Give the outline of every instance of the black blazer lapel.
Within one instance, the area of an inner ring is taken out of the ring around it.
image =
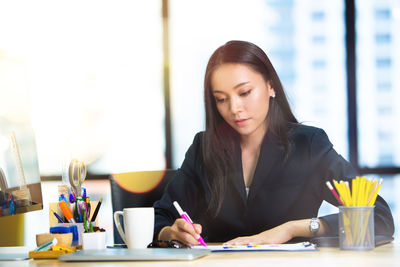
[[[276,165],[283,165],[285,153],[284,146],[279,144],[277,140],[271,134],[267,134],[262,144],[258,161],[254,175],[253,181],[250,190],[247,202],[250,203],[259,192],[260,194],[260,190],[265,183],[272,184],[274,180],[278,178],[274,173],[281,169],[281,168]],[[271,173],[272,169],[274,171]]]
[[[238,194],[244,206],[246,202],[246,193],[244,179],[243,174],[242,161],[240,144],[239,143],[236,149],[238,149],[235,151],[238,151],[235,159],[236,164],[235,171],[232,173],[231,178],[231,182],[233,183],[234,187]]]

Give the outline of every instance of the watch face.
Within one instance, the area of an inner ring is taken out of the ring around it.
[[[317,218],[313,218],[313,220],[312,218],[309,225],[310,231],[311,231],[313,235],[318,232],[320,225],[320,224]]]
[[[319,222],[317,221],[311,221],[310,226],[312,230],[317,230],[319,227]]]

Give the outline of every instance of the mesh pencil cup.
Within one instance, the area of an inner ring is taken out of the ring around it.
[[[339,238],[340,248],[344,250],[370,250],[375,247],[374,232],[374,206],[360,207],[355,207],[339,206]]]

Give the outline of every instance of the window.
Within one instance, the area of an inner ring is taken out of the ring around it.
[[[357,86],[357,102],[359,150],[359,163],[361,167],[392,167],[400,165],[400,138],[395,138],[400,130],[399,122],[400,110],[398,103],[400,96],[400,84],[398,80],[398,74],[400,70],[400,54],[398,50],[400,33],[400,5],[399,1],[381,0],[357,0],[356,5],[356,20]]]
[[[160,169],[165,167],[165,127],[162,71],[163,66],[161,1],[136,1],[124,0],[111,4],[95,2],[85,3],[72,2],[65,4],[47,0],[41,0],[19,6],[12,2],[0,2],[0,59],[9,56],[22,59],[25,74],[24,83],[29,95],[29,112],[36,136],[41,175],[59,175],[64,158],[79,156],[89,164],[89,170],[94,174],[139,170]],[[220,0],[188,1],[168,0],[169,9],[170,85],[170,96],[173,167],[179,167],[195,133],[204,129],[203,78],[206,64],[212,52],[219,46],[232,39],[248,40],[258,45],[267,52],[281,79],[296,117],[303,123],[323,128],[339,153],[348,158],[348,143],[344,7],[346,1],[290,0]],[[400,108],[396,100],[400,98],[400,83],[396,77],[399,67],[400,2],[390,0],[356,0],[356,11],[357,94],[358,154],[360,167],[386,167],[390,159],[394,166],[400,166],[400,139],[395,137],[399,130]],[[393,138],[384,140],[377,129],[383,129]],[[19,106],[10,94],[9,106]],[[21,80],[12,86],[21,86]]]
[[[230,40],[236,39],[250,41],[261,47],[269,56],[281,79],[294,112],[299,121],[325,129],[337,151],[348,158],[347,129],[344,35],[344,8],[343,1],[331,1],[327,2],[314,0],[302,1],[285,0],[253,1],[226,1],[184,1],[170,0],[171,71],[171,82],[173,150],[173,167],[179,167],[183,160],[186,151],[192,142],[195,133],[204,129],[203,79],[207,61],[216,48]]]
[[[62,162],[70,157],[77,157],[89,164],[89,171],[102,174],[138,170],[164,169],[165,165],[164,108],[162,84],[162,30],[161,1],[136,1],[125,0],[116,2],[84,2],[30,1],[20,5],[14,2],[0,3],[0,52],[13,53],[26,59],[27,86],[31,97],[31,119],[36,137],[41,175],[60,175],[62,166]]]

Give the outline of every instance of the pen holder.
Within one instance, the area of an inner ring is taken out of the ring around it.
[[[74,245],[82,245],[82,232],[83,234],[85,230],[83,224],[84,223],[75,223],[77,224],[69,223],[60,223],[56,217],[53,212],[57,212],[63,219],[62,213],[58,211],[58,205],[57,201],[56,203],[49,203],[49,226],[51,227],[63,225],[64,226],[72,225],[76,225],[77,227],[78,236],[77,243],[75,240]],[[91,208],[92,207],[97,207],[98,202],[97,201],[90,201]],[[97,226],[98,224],[98,217],[97,215],[95,222],[92,222],[93,226]],[[90,214],[89,218],[91,218],[92,214]],[[93,214],[94,209],[95,208],[93,208],[92,212]]]
[[[106,232],[91,232],[89,233],[83,233],[82,236],[82,248],[83,250],[92,249],[105,249],[106,247]]]
[[[58,213],[61,217],[63,217],[61,211],[59,211],[57,202],[55,203],[51,202],[53,203],[49,203],[49,226],[51,227],[56,225],[59,223],[60,223],[53,213],[54,212]],[[98,201],[90,201],[90,204],[92,208],[91,213],[89,217],[90,219],[93,214],[95,208],[98,204]],[[98,225],[98,215],[95,220],[95,224],[93,225]]]
[[[370,250],[375,247],[374,232],[374,207],[355,207],[339,206],[339,238],[340,248],[343,250]]]
[[[50,228],[50,233],[54,234],[59,233],[73,233],[72,246],[78,246],[82,245],[82,235],[84,232],[84,228],[83,223],[60,223],[56,225],[51,227]]]

